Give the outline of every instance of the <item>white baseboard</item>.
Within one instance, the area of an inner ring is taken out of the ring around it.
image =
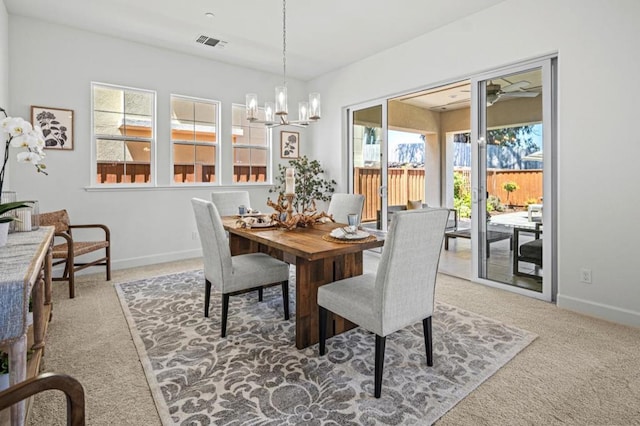
[[[558,294],[557,299],[557,306],[566,309],[614,322],[631,326],[640,327],[640,312],[626,309],[569,296]]]
[[[112,261],[112,269],[116,270],[149,265],[193,258],[202,257],[202,249],[194,249],[192,250],[188,250],[177,252],[172,252],[126,259],[123,259]]]
[[[125,259],[113,260],[111,261],[112,270],[116,270],[144,266],[168,262],[188,259],[202,257],[202,249],[194,249],[177,252],[172,252],[146,256]],[[93,274],[100,271],[100,269],[91,267],[80,271],[75,275]],[[54,276],[60,276],[63,271],[63,265],[58,265],[53,269],[54,273]],[[103,266],[101,270],[105,270]]]

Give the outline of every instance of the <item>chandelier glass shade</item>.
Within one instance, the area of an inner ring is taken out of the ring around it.
[[[258,96],[254,93],[250,93],[246,94],[246,112],[247,120],[253,123],[262,123],[269,127],[274,127],[284,125],[290,125],[303,127],[321,118],[321,101],[319,93],[310,93],[308,101],[299,102],[298,107],[298,120],[289,120],[286,78],[286,0],[283,0],[283,64],[283,85],[275,87],[275,102],[266,101],[264,106],[265,118],[263,121],[258,118]]]

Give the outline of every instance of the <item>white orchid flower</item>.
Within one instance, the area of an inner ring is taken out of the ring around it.
[[[13,138],[11,142],[11,146],[18,147],[35,148],[39,146],[44,146],[44,139],[39,136],[38,132],[33,129],[29,131]]]
[[[34,127],[33,125],[33,133],[34,131],[38,138],[38,141],[37,146],[42,147],[46,146],[45,145],[45,140],[42,129],[39,125],[35,125]]]
[[[38,165],[41,160],[42,160],[41,156],[36,153],[36,152],[27,151],[25,152],[21,152],[17,154],[17,158],[18,162],[23,163],[32,163],[30,164]]]
[[[0,121],[0,127],[4,133],[9,133],[8,129],[10,128],[15,121],[16,119],[12,117],[6,117]]]
[[[0,121],[0,134],[6,137],[6,148],[4,161],[2,164],[0,175],[0,191],[2,190],[4,182],[4,177],[7,165],[8,157],[7,155],[9,146],[21,148],[26,148],[26,152],[21,152],[17,154],[17,160],[21,163],[28,163],[33,164],[36,168],[38,173],[49,174],[45,171],[46,165],[40,162],[46,157],[44,152],[45,142],[43,132],[39,126],[33,126],[27,121],[19,117],[6,117]]]
[[[25,134],[21,134],[17,136],[14,136],[11,140],[11,146],[16,147],[29,147],[29,143],[28,136]]]
[[[6,133],[13,137],[18,137],[27,133],[33,130],[32,125],[28,122],[21,118],[15,118],[9,117],[3,121],[3,128]],[[7,123],[5,124],[5,120]]]

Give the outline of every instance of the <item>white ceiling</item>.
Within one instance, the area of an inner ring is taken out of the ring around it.
[[[121,38],[278,74],[282,73],[282,1],[276,0],[3,0],[9,14],[27,16]],[[302,80],[311,79],[417,37],[445,25],[506,0],[290,0],[287,4],[287,74]],[[201,34],[228,42],[224,48],[207,46],[194,42]],[[214,13],[214,18],[205,17],[206,12]]]
[[[395,98],[394,100],[413,105],[422,108],[442,112],[442,111],[466,108],[470,108],[471,86],[469,79],[447,85],[412,93]],[[510,92],[511,97],[499,97],[497,101],[501,102],[518,99],[517,95],[522,92],[536,93],[539,94],[542,90],[542,72],[538,69],[522,72],[515,74],[503,76],[489,80],[491,84],[499,85],[501,89]],[[514,83],[519,86],[517,89],[513,88]]]

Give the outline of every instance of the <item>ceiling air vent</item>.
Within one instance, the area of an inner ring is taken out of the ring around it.
[[[210,37],[204,35],[200,35],[197,39],[196,42],[202,44],[213,47],[217,46],[220,47],[224,47],[225,44],[226,46],[226,42]]]

